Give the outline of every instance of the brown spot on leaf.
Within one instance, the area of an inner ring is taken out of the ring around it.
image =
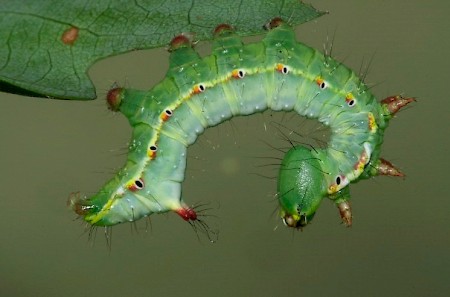
[[[75,41],[76,41],[78,37],[79,29],[76,27],[73,26],[66,30],[65,30],[61,37],[62,42],[67,45],[73,45]]]

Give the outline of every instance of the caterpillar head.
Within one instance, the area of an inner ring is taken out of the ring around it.
[[[280,168],[280,173],[278,179],[278,198],[281,210],[281,216],[283,221],[287,226],[300,229],[308,224],[312,219],[323,198],[327,196],[326,191],[326,184],[319,160],[316,153],[302,146],[298,146],[290,149],[284,158]]]

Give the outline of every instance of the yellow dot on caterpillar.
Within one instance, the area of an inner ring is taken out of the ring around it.
[[[354,167],[356,175],[363,171],[365,166],[369,161],[369,159],[368,154],[366,150],[364,150],[361,155],[359,159],[356,163]]]
[[[330,185],[328,191],[329,194],[333,194],[333,193],[337,192],[337,188],[338,186],[334,184],[332,185]]]
[[[276,65],[276,70],[281,73],[286,74],[288,74],[289,70],[288,67],[280,63]]]
[[[372,113],[370,111],[368,114],[369,131],[370,129],[371,133],[375,133],[377,130],[377,125],[374,117]]]

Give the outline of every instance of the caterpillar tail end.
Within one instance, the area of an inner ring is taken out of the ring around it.
[[[198,219],[196,211],[194,209],[187,206],[185,206],[175,211],[183,220],[188,221],[195,221]]]
[[[205,217],[205,214],[199,213],[203,210],[198,210],[198,212],[193,208],[186,205],[183,202],[180,208],[174,210],[174,212],[178,214],[184,221],[188,222],[196,233],[199,240],[200,239],[199,234],[200,233],[206,236],[211,243],[215,243],[218,239],[219,232],[215,229],[210,227],[208,223],[204,221],[201,217]]]
[[[82,216],[86,214],[89,210],[89,206],[82,202],[86,201],[85,200],[82,196],[81,198],[80,192],[74,192],[69,195],[69,196],[66,203],[67,207],[74,211],[77,215]]]

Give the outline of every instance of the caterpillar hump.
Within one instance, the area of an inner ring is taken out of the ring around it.
[[[332,134],[327,149],[314,149],[297,146],[287,152],[280,167],[278,182],[278,199],[280,207],[280,215],[287,226],[301,229],[311,221],[324,197],[331,198],[336,204],[343,222],[348,226],[352,223],[349,188],[349,183],[376,175],[389,175],[402,176],[401,172],[390,163],[379,157],[384,130],[395,112],[414,99],[394,96],[378,102],[353,71],[342,64],[295,40],[294,30],[278,17],[266,26],[270,30],[261,42],[244,44],[229,25],[223,24],[216,27],[211,56],[202,58],[196,53],[189,38],[182,35],[175,37],[170,46],[170,66],[165,79],[148,91],[114,88],[108,92],[107,101],[110,109],[124,113],[133,128],[133,133],[126,164],[97,194],[86,199],[76,195],[70,199],[70,205],[88,224],[105,226],[134,221],[154,213],[175,212],[185,220],[192,223],[200,220],[193,208],[188,207],[181,195],[181,184],[184,179],[187,149],[205,129],[219,124],[235,116],[249,115],[269,109],[276,111],[294,111],[303,116],[313,118],[330,127]]]

